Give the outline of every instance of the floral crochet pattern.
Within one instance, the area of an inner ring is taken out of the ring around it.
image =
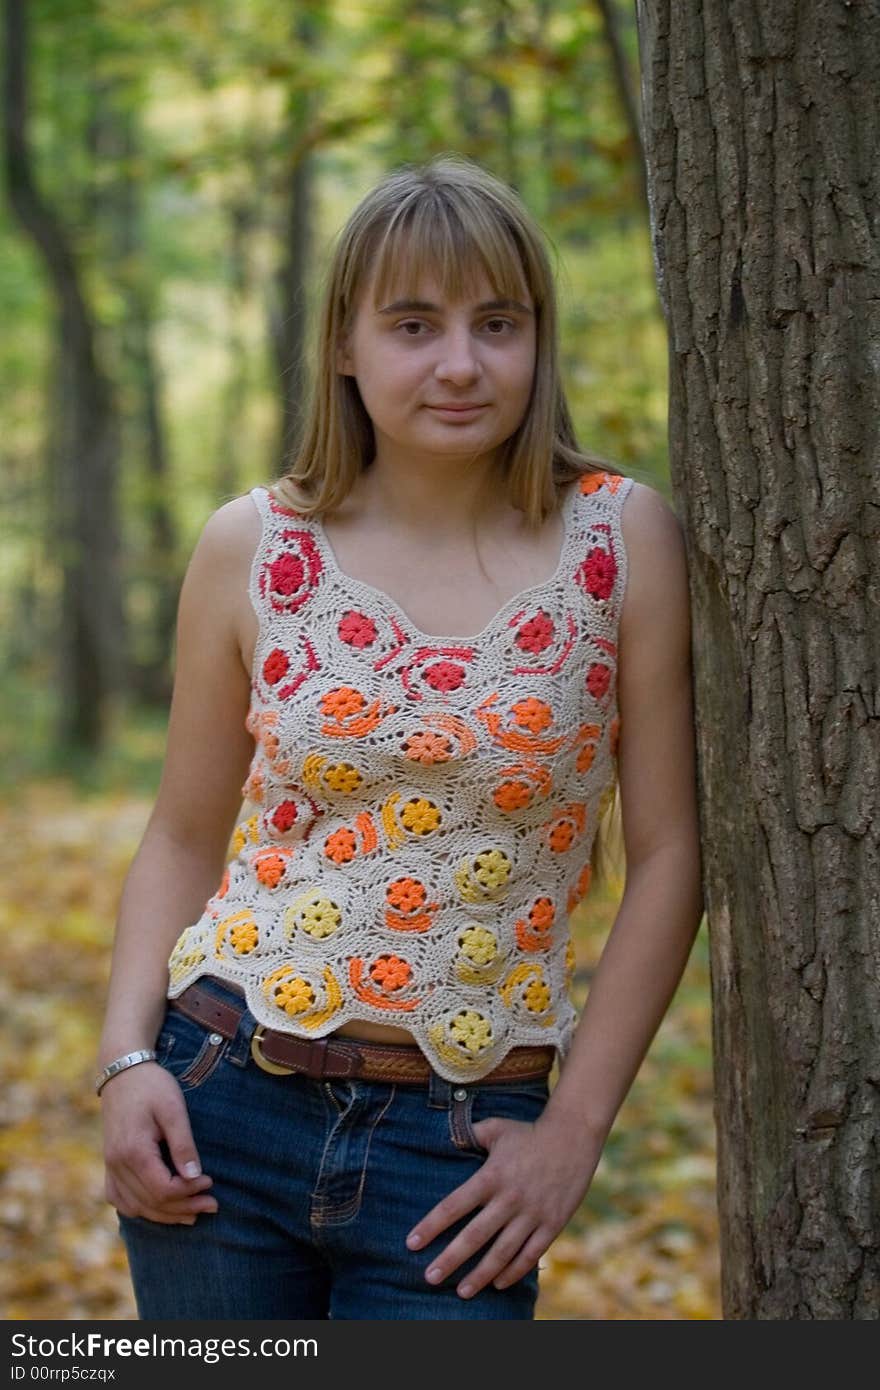
[[[245,802],[220,883],[199,918],[183,931],[170,956],[168,993],[173,999],[204,973],[239,984],[257,1021],[304,1037],[324,1037],[350,1019],[399,1024],[411,1032],[436,1070],[451,1081],[468,1082],[489,1073],[513,1046],[553,1044],[564,1057],[577,1019],[567,991],[574,968],[567,916],[590,889],[592,842],[603,809],[613,794],[620,729],[617,699],[618,630],[627,569],[619,516],[633,480],[598,471],[571,485],[563,501],[564,540],[557,569],[550,578],[513,596],[478,635],[466,638],[422,633],[389,595],[342,572],[320,521],[299,515],[258,487],[250,493],[263,525],[250,573],[249,595],[259,621],[247,725],[255,750],[242,791]]]

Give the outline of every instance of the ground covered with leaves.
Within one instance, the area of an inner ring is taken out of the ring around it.
[[[92,1090],[116,909],[121,886],[149,814],[149,800],[110,793],[84,798],[63,781],[29,785],[0,816],[0,914],[6,957],[0,1004],[7,1029],[2,1062],[0,1165],[0,1310],[6,1319],[123,1319],[137,1316],[114,1211],[104,1202],[99,1103]],[[587,1198],[545,1257],[537,1316],[543,1319],[710,1319],[720,1317],[707,949],[702,929],[680,989],[614,1127]],[[615,912],[615,899],[592,896],[575,926],[578,1002],[582,1002]]]

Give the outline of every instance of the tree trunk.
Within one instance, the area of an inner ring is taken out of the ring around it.
[[[6,178],[11,208],[43,258],[57,302],[58,371],[56,399],[62,412],[55,446],[58,558],[64,577],[58,640],[60,688],[59,736],[63,745],[92,750],[100,743],[106,695],[118,685],[121,638],[115,493],[118,448],[115,411],[110,385],[98,363],[95,351],[95,327],[81,288],[79,270],[61,224],[36,187],[27,139],[27,42],[24,0],[5,0],[6,38],[4,109],[6,132]]]
[[[875,4],[825,0],[638,0],[644,119],[654,251],[670,337],[670,455],[674,494],[686,528],[694,615],[694,651],[706,899],[711,937],[724,1313],[729,1318],[840,1319],[880,1317],[880,692],[880,469],[880,252],[878,248],[880,15]]]
[[[644,206],[647,207],[647,194],[645,184],[644,152],[637,98],[629,64],[620,31],[620,18],[616,0],[596,0],[602,21],[604,41],[608,52],[610,65],[622,112],[625,118],[638,168],[639,186]]]
[[[306,384],[305,339],[307,312],[306,284],[311,260],[312,240],[314,161],[305,148],[304,137],[315,107],[314,95],[306,86],[300,85],[290,94],[288,129],[291,150],[300,150],[290,171],[284,239],[285,259],[278,276],[278,310],[271,325],[282,403],[282,414],[278,466],[280,472],[286,469],[302,425],[304,389]],[[307,52],[316,45],[316,15],[305,8],[295,18],[294,38],[301,50]]]
[[[226,308],[226,343],[227,363],[226,380],[219,406],[219,429],[215,448],[217,485],[216,496],[224,501],[236,495],[240,484],[240,465],[245,452],[243,446],[244,432],[243,428],[248,396],[248,344],[244,324],[251,291],[251,280],[248,253],[248,240],[257,222],[252,192],[248,199],[232,196],[225,208],[228,224],[228,262]]]
[[[489,105],[497,119],[498,129],[496,137],[500,168],[498,172],[515,189],[519,182],[517,150],[517,136],[513,100],[509,86],[494,78],[490,84]],[[508,50],[509,44],[505,6],[502,4],[492,25],[491,52],[494,57],[503,58]]]

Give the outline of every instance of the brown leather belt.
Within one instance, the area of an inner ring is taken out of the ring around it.
[[[413,1044],[386,1044],[335,1035],[324,1039],[304,1039],[285,1032],[258,1026],[252,1036],[251,1049],[254,1059],[264,1070],[280,1074],[297,1073],[313,1079],[351,1078],[398,1083],[426,1083],[431,1073],[430,1064],[418,1046]],[[170,1006],[227,1039],[234,1038],[246,1008],[218,998],[196,983],[168,1002]],[[556,1054],[553,1047],[514,1047],[495,1069],[469,1084],[474,1085],[542,1078],[550,1072]]]

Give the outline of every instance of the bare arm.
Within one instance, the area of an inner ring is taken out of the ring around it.
[[[219,883],[254,744],[245,727],[250,687],[241,649],[249,563],[260,525],[252,502],[246,496],[226,505],[210,518],[194,551],[181,591],[178,617],[176,669],[164,767],[156,803],[123,887],[116,931],[105,1020],[98,1055],[99,1068],[126,1052],[153,1046],[164,1015],[170,951],[183,928],[197,919]],[[162,1194],[180,1197],[158,1155],[159,1138],[165,1137],[182,1163],[188,1156],[196,1161],[180,1088],[160,1068],[148,1063],[118,1074],[102,1089],[109,1200],[129,1214],[157,1215]]]
[[[637,484],[624,505],[622,523],[630,567],[619,633],[618,701],[621,723],[618,763],[627,868],[625,892],[560,1078],[540,1119],[532,1126],[491,1117],[474,1125],[474,1133],[490,1153],[480,1170],[433,1209],[411,1232],[407,1242],[416,1249],[478,1206],[478,1212],[435,1261],[428,1280],[438,1283],[483,1245],[493,1244],[458,1290],[469,1297],[490,1282],[505,1288],[531,1269],[569,1219],[589,1186],[610,1128],[679,981],[700,920],[702,904],[690,659],[690,621],[684,541],[677,518],[654,490]]]
[[[632,559],[620,631],[618,702],[621,724],[618,767],[626,862],[626,887],[566,1062],[543,1119],[565,1124],[571,1141],[573,1127],[603,1143],[680,980],[702,913],[702,899],[690,656],[690,623],[684,543],[677,518],[651,489],[644,489],[624,505],[624,537]],[[627,519],[627,510],[634,502],[638,515]]]

